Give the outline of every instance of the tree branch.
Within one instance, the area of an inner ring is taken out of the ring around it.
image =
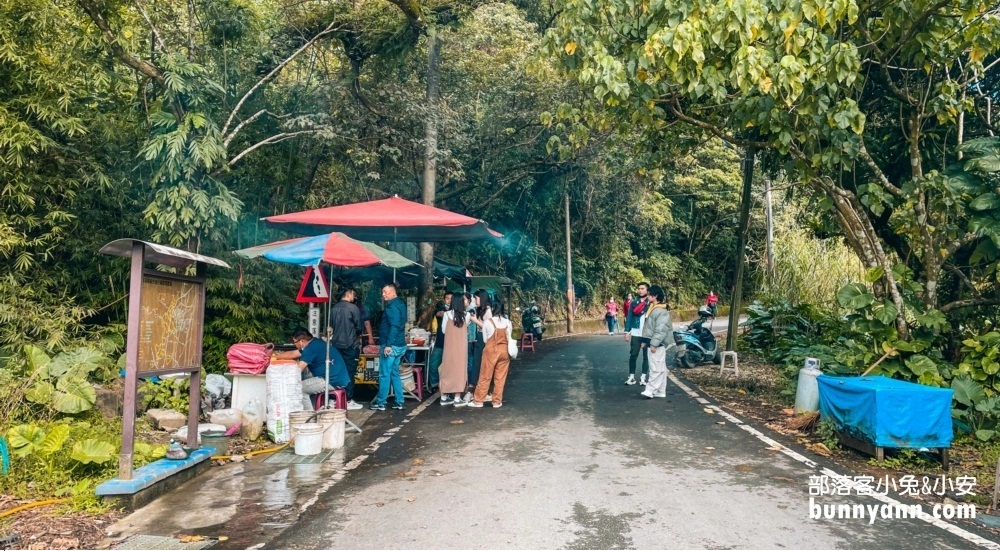
[[[758,141],[738,139],[720,129],[714,125],[687,115],[683,111],[677,98],[670,98],[668,101],[660,101],[666,104],[673,115],[679,120],[701,129],[705,130],[729,143],[742,147],[750,147],[762,149],[768,148],[770,144]]]
[[[166,49],[161,36],[158,30],[140,4],[138,0],[134,0],[134,4],[137,9],[150,28],[155,40],[157,46],[162,50]]]
[[[267,138],[249,147],[241,152],[228,162],[227,166],[231,167],[244,157],[253,151],[263,146],[282,142],[303,135],[318,134],[325,131],[315,129],[313,130],[307,130],[292,132],[281,133]]]
[[[976,241],[980,236],[974,233],[967,233],[962,237],[947,244],[944,250],[943,258],[948,258],[954,254],[963,247]]]
[[[267,115],[279,119],[290,117],[290,115],[277,116],[264,109],[262,109],[247,119],[243,121],[235,127],[228,137],[224,139],[223,144],[228,148],[229,145],[242,128],[252,123],[261,117]]]
[[[903,194],[902,190],[890,182],[880,167],[871,156],[866,147],[863,136],[860,141],[859,155],[872,171],[875,177],[882,185],[887,190],[893,195],[901,199]]]
[[[268,74],[263,77],[246,92],[233,109],[222,128],[221,133],[225,138],[227,142],[232,140],[235,135],[236,131],[229,133],[228,131],[233,121],[244,104],[256,91],[275,77],[292,61],[299,55],[321,38],[339,29],[337,21],[333,21],[270,71]],[[90,0],[78,0],[82,2]]]
[[[945,268],[946,269],[957,276],[961,282],[965,284],[973,294],[975,298],[982,298],[980,293],[971,282],[971,280],[959,269],[953,265],[946,265]]]
[[[415,0],[388,0],[400,9],[406,17],[410,24],[420,27],[424,27],[424,23],[422,19],[422,9],[419,3]]]
[[[920,17],[913,21],[906,33],[897,41],[895,46],[888,53],[887,61],[891,60],[918,32],[925,30],[925,24],[936,12],[952,3],[952,0],[939,0],[937,4],[929,7]]]
[[[159,68],[128,53],[120,44],[103,15],[92,0],[77,0],[78,5],[83,9],[102,32],[113,55],[121,61],[135,70],[153,79],[158,85],[165,86],[164,76]]]
[[[965,299],[952,302],[940,308],[941,313],[946,313],[956,309],[977,306],[985,306],[1000,305],[1000,299],[990,299],[979,298],[975,299]]]

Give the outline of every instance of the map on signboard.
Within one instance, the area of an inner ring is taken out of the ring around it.
[[[203,322],[201,307],[202,283],[146,274],[142,277],[141,316],[138,361],[138,372],[143,373],[168,370],[181,367],[200,367],[201,359],[200,338]]]

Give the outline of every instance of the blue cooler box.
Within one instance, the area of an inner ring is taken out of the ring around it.
[[[953,439],[953,427],[951,413],[953,390],[949,388],[938,388],[897,380],[882,376],[838,377],[824,375],[817,378],[818,384],[820,414],[845,435],[877,447],[902,448],[949,448]]]

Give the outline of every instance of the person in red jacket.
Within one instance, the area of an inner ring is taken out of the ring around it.
[[[648,293],[648,283],[642,282],[637,285],[638,298],[629,302],[626,312],[625,331],[625,340],[630,343],[629,367],[630,372],[625,385],[636,385],[635,375],[637,370],[637,361],[640,354],[642,355],[642,363],[640,384],[645,385],[649,371],[648,350],[641,345],[645,342],[642,336],[642,332],[645,314],[649,306]]]
[[[706,299],[706,304],[711,312],[713,317],[715,317],[717,312],[717,304],[719,300],[717,295],[711,290]]]
[[[608,329],[609,335],[613,335],[617,332],[618,312],[619,305],[613,296],[611,296],[605,306],[606,310],[605,319]]]

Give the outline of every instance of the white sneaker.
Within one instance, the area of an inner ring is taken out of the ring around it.
[[[642,376],[641,374],[640,382],[639,384],[644,386],[647,385],[647,377],[644,373]]]
[[[640,393],[640,395],[648,399],[652,399],[654,397],[652,394],[647,391],[644,391]]]
[[[634,375],[629,375],[629,376],[625,383],[627,385],[635,385],[636,383],[636,379],[635,381]]]
[[[493,401],[492,394],[488,394],[484,399],[484,402],[491,402]]]
[[[358,410],[363,409],[364,406],[355,402],[354,400],[351,400],[347,402],[347,409],[350,410]]]
[[[464,396],[463,397],[463,401],[466,402],[472,402],[473,400],[473,393],[471,392],[466,392]]]

